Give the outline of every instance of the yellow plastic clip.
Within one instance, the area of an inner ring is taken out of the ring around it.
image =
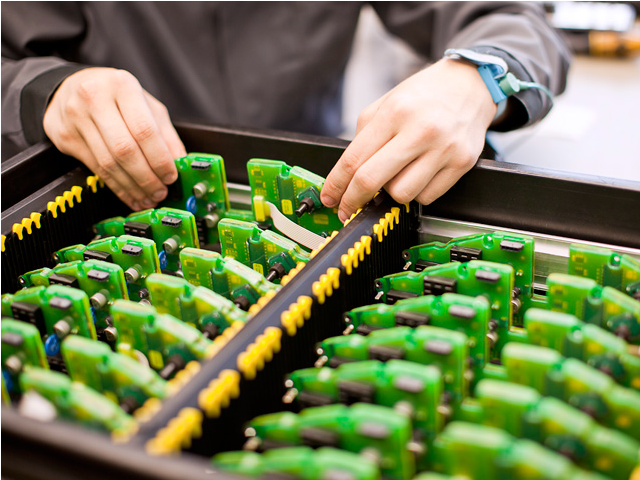
[[[88,185],[90,187],[92,192],[96,194],[98,186],[102,187],[104,186],[104,182],[97,176],[90,176],[86,178],[87,187]]]
[[[5,252],[5,245],[6,237],[5,235],[1,235],[1,252]]]
[[[202,412],[194,408],[186,407],[179,412],[178,416],[170,420],[166,426],[158,431],[155,437],[147,442],[146,447],[147,454],[158,455],[177,453],[183,448],[188,448],[191,444],[191,439],[200,437],[202,433],[202,423],[203,417]]]
[[[221,372],[218,377],[210,382],[208,386],[199,393],[198,398],[198,405],[205,413],[207,417],[211,418],[220,416],[222,408],[226,408],[229,404],[231,399],[237,398],[240,393],[239,382],[240,384],[240,374],[234,370],[226,369]]]
[[[83,190],[82,187],[78,186],[73,186],[71,189],[71,194],[74,196],[76,203],[81,203],[82,200],[81,195]]]
[[[151,397],[144,402],[142,406],[135,410],[133,414],[135,419],[140,423],[146,422],[150,420],[161,408],[162,404],[160,399],[153,397]]]
[[[12,232],[16,235],[18,236],[19,240],[23,240],[23,233],[24,225],[21,223],[15,223],[12,228]]]
[[[37,229],[40,229],[41,225],[40,222],[42,214],[38,212],[32,212],[30,216],[30,218],[35,225]]]
[[[279,351],[281,346],[280,340],[282,332],[279,328],[273,327],[268,327],[263,334],[258,336],[255,341],[249,345],[245,351],[238,355],[237,362],[238,368],[249,381],[256,377],[257,371],[264,369],[264,363],[271,361],[273,354]]]

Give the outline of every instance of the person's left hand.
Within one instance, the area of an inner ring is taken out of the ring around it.
[[[443,194],[465,173],[475,164],[483,148],[486,132],[496,113],[497,108],[475,66],[469,65],[453,59],[444,59],[410,77],[361,112],[355,137],[327,177],[320,197],[326,207],[339,207],[339,217],[343,222],[368,201],[383,187],[400,204],[415,199],[423,204],[429,204]]]

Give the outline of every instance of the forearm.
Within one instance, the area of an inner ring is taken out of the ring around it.
[[[31,57],[18,60],[13,60],[3,57],[2,62],[2,139],[3,145],[14,151],[19,151],[36,142],[46,138],[42,125],[45,110],[51,97],[61,82],[68,76],[85,67],[67,62],[56,57]],[[3,148],[3,157],[7,156]]]
[[[460,48],[471,49],[500,56],[508,63],[510,71],[523,81],[533,81],[546,86],[557,95],[564,90],[570,57],[569,50],[555,30],[546,22],[542,5],[522,2],[423,2],[406,4],[401,2],[374,6],[390,31],[404,39],[431,61],[441,58],[446,48]],[[539,91],[529,90],[516,94],[509,102],[510,115],[501,123],[491,128],[509,130],[534,123],[544,117],[552,103]]]

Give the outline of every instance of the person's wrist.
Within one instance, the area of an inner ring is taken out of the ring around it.
[[[468,93],[466,101],[476,104],[478,109],[482,112],[487,120],[487,126],[491,123],[498,112],[498,108],[478,71],[476,66],[472,64],[452,58],[443,58],[433,65],[438,66],[447,70],[447,75],[457,79],[464,86]]]

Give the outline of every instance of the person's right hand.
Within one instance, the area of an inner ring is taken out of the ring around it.
[[[167,185],[177,180],[177,171],[173,160],[186,155],[185,149],[171,123],[166,107],[142,88],[137,79],[127,71],[110,68],[95,67],[82,70],[66,78],[57,89],[46,110],[43,122],[45,133],[61,152],[77,158],[102,179],[120,199],[134,210],[153,207],[167,195]]]

